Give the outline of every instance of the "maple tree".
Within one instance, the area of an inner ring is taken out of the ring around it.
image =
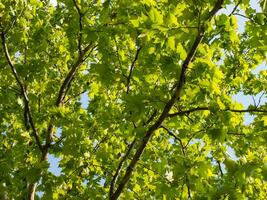
[[[266,60],[267,30],[266,1],[260,1],[262,12],[255,11],[248,0],[189,0],[185,1],[163,0],[103,0],[57,0],[57,4],[53,6],[49,0],[1,0],[0,5],[0,31],[1,37],[0,60],[0,128],[1,132],[0,161],[0,199],[180,199],[266,199],[267,189],[267,157],[266,153],[267,133],[267,103],[257,103],[246,108],[232,99],[233,95],[242,92],[247,95],[256,95],[260,93],[266,97],[267,83],[267,71],[263,70],[256,74],[251,71]],[[58,177],[49,170],[48,155],[60,158],[59,165],[61,172]],[[247,19],[244,33],[238,33],[237,15]],[[244,113],[251,113],[255,118],[250,125],[244,124]],[[88,96],[89,106],[83,107],[80,99],[82,94]],[[219,11],[230,5],[234,6],[229,15]],[[237,155],[233,159],[228,153],[229,149]]]

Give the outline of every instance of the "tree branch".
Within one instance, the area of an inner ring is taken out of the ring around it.
[[[182,153],[185,158],[186,155],[185,150],[185,146],[183,145],[182,140],[178,137],[172,132],[164,126],[161,125],[160,128],[163,128],[168,134],[172,136],[179,141],[179,143],[181,147]],[[188,193],[188,199],[191,199],[191,191],[189,182],[189,178],[187,173],[185,173],[185,177]],[[184,166],[185,167],[186,167],[185,162],[183,162]]]
[[[223,172],[220,161],[216,160],[216,161],[218,165],[221,177],[222,179],[224,174]]]
[[[96,46],[92,46],[93,43],[91,42],[90,44],[85,47],[85,49],[80,52],[77,60],[74,64],[69,72],[60,88],[57,100],[56,101],[55,106],[57,106],[57,107],[64,103],[64,100],[67,93],[70,87],[76,73],[77,73],[78,69],[80,66],[84,61],[84,56],[90,49],[89,56]],[[48,126],[46,137],[46,141],[44,150],[43,154],[43,158],[45,161],[50,147],[50,146],[53,135],[53,130],[54,128],[52,123],[50,122]]]
[[[253,18],[251,18],[239,13],[233,13],[233,15],[235,15],[245,18],[249,20],[255,24],[261,25],[260,24],[256,22]]]
[[[63,103],[65,96],[70,87],[72,81],[78,69],[83,62],[84,61],[84,57],[85,53],[89,50],[92,44],[91,42],[90,45],[89,45],[80,53],[79,54],[78,58],[74,65],[72,67],[65,79],[60,89],[56,103],[56,106],[58,106],[62,103]],[[91,52],[90,50],[89,55],[93,50],[95,48],[91,48]]]
[[[159,127],[162,128],[171,136],[175,138],[175,139],[179,141],[183,155],[185,156],[184,145],[183,147],[182,140],[181,139],[168,129],[164,126],[162,125]]]
[[[211,111],[211,109],[207,107],[197,107],[195,108],[194,108],[187,110],[177,112],[169,114],[168,113],[168,117],[183,116],[187,114],[191,114],[193,112],[200,111],[204,111],[206,110]],[[218,110],[221,111],[227,111],[239,113],[244,113],[248,112],[250,113],[254,112],[267,113],[267,110],[263,110],[255,108],[256,109],[242,109],[244,110],[233,109],[227,108],[229,109]]]
[[[127,88],[126,92],[129,93],[130,87],[130,82],[133,70],[135,66],[135,64],[138,58],[139,53],[142,47],[139,47],[136,52],[135,57],[130,67],[130,71],[128,76],[127,79]]]
[[[234,15],[232,14],[235,12],[242,0],[239,0],[232,11],[228,16]]]
[[[10,57],[6,42],[6,37],[4,32],[1,33],[2,44],[4,51],[5,56],[8,63],[17,82],[19,86],[24,100],[25,114],[25,120],[29,121],[30,126],[32,129],[33,133],[33,137],[35,138],[37,145],[41,151],[42,152],[43,152],[43,148],[39,138],[37,130],[36,130],[32,115],[29,103],[29,100],[26,88],[20,78],[13,63],[12,62],[11,57]]]
[[[133,171],[143,152],[147,144],[155,130],[157,130],[164,120],[167,117],[170,110],[179,97],[183,86],[185,82],[186,74],[187,69],[189,64],[193,58],[197,49],[198,45],[199,45],[203,38],[204,32],[204,25],[201,25],[197,36],[190,51],[187,56],[182,66],[182,70],[180,76],[177,86],[175,87],[175,91],[171,98],[167,103],[164,108],[161,114],[156,121],[147,131],[141,142],[139,147],[138,147],[136,152],[127,168],[125,173],[117,189],[114,193],[110,198],[112,200],[117,200],[120,195],[122,191],[125,187],[128,182]],[[218,0],[211,12],[207,16],[206,20],[210,20],[217,12],[221,7],[223,0]]]
[[[111,198],[114,192],[114,189],[119,175],[122,168],[124,162],[125,162],[129,155],[132,149],[136,142],[136,137],[131,144],[130,144],[128,149],[126,153],[122,158],[113,177],[110,185],[110,189],[109,193],[110,197]]]
[[[73,0],[74,5],[78,13],[79,17],[79,29],[78,44],[78,48],[80,55],[82,51],[82,29],[83,31],[82,20],[83,14],[82,14],[80,9],[76,1],[77,0]]]

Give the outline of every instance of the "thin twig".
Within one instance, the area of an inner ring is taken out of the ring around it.
[[[64,103],[65,104],[69,102],[71,100],[79,97],[88,90],[85,90],[87,89],[84,90],[81,92],[73,96],[68,98]]]
[[[126,92],[129,93],[130,87],[130,82],[133,70],[135,66],[135,64],[138,58],[139,53],[142,47],[139,47],[136,52],[135,57],[130,67],[129,76],[128,74],[127,81],[127,88]]]
[[[258,104],[256,105],[257,109],[259,105],[260,105],[262,97],[263,97],[265,93],[263,92],[261,96],[259,98]]]
[[[98,142],[95,146],[93,150],[94,153],[99,149],[100,145],[111,138],[111,136],[110,135],[106,135],[105,137]]]
[[[233,15],[235,15],[245,18],[249,20],[255,24],[261,25],[258,23],[253,19],[242,14],[238,13],[233,13]]]
[[[256,106],[256,102],[254,96],[255,95],[252,95],[252,99],[255,107],[258,107]]]
[[[174,137],[174,138],[178,140],[181,147],[182,153],[185,158],[186,155],[185,150],[185,146],[183,144],[181,139],[168,129],[164,126],[163,125],[159,127],[163,128],[169,135],[170,135]],[[186,185],[187,185],[188,193],[188,199],[191,199],[191,191],[189,183],[189,178],[187,174],[188,173],[185,173]],[[183,162],[183,163],[185,167],[185,162]]]
[[[219,161],[217,159],[216,161],[218,165],[221,176],[221,179],[223,177],[224,173],[223,173],[221,165]]]
[[[238,3],[237,3],[232,11],[228,16],[234,15],[232,14],[235,12],[242,0],[239,0]]]
[[[161,124],[160,128],[163,128],[166,132],[177,140],[179,141],[183,155],[185,156],[185,152],[183,144],[181,139],[168,129],[164,126],[162,125]]]
[[[116,50],[116,52],[119,64],[121,69],[122,69],[122,64],[119,53],[118,45],[115,35],[114,38]]]

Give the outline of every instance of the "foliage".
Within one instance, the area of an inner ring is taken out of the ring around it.
[[[204,199],[266,199],[267,189],[267,158],[266,154],[267,132],[267,104],[256,104],[244,109],[241,104],[232,100],[232,96],[240,92],[249,95],[265,94],[267,87],[267,74],[266,69],[255,75],[252,70],[266,60],[267,28],[266,1],[260,1],[261,13],[252,8],[250,0],[183,0],[179,1],[169,0],[92,0],[57,0],[57,5],[53,6],[49,0],[1,0],[0,5],[0,31],[1,35],[0,62],[0,130],[1,134],[0,159],[0,199],[119,199]],[[61,175],[57,176],[49,171],[48,154],[60,158]],[[242,34],[238,32],[237,16],[246,18],[245,30]],[[255,117],[254,122],[245,126],[243,115],[248,112]],[[82,106],[80,98],[82,94],[88,95],[89,107]],[[232,12],[226,14],[220,10],[226,7],[229,11],[229,4]],[[229,151],[237,155],[231,157]]]

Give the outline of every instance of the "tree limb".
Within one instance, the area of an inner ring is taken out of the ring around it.
[[[236,15],[247,19],[254,23],[255,24],[260,25],[262,24],[260,24],[254,20],[254,19],[239,13],[234,13],[231,15]]]
[[[42,153],[43,151],[43,147],[39,138],[37,130],[34,123],[30,107],[29,102],[29,100],[26,88],[20,78],[13,63],[12,62],[11,57],[10,57],[6,42],[6,36],[4,32],[1,33],[2,44],[4,51],[5,56],[8,63],[17,82],[19,86],[24,100],[25,114],[25,120],[29,121],[30,126],[32,129],[33,133],[33,137],[35,138],[37,145],[41,151]]]
[[[110,189],[109,193],[110,197],[111,198],[114,192],[114,189],[119,175],[122,168],[124,162],[125,162],[129,155],[132,149],[136,142],[136,137],[131,144],[130,144],[128,149],[126,153],[122,158],[113,177],[110,185]]]
[[[128,182],[133,171],[143,152],[147,144],[155,130],[157,130],[164,120],[167,117],[170,110],[174,104],[180,96],[181,91],[184,84],[185,83],[186,73],[189,64],[193,58],[197,49],[198,45],[199,45],[203,38],[204,32],[204,25],[201,25],[197,36],[182,66],[182,69],[178,83],[175,89],[175,91],[171,98],[167,103],[164,108],[161,114],[156,121],[147,131],[141,142],[139,147],[138,147],[136,152],[127,168],[125,173],[117,189],[114,193],[110,198],[112,200],[117,200],[120,195],[122,191],[125,187]],[[211,12],[207,16],[206,20],[210,20],[217,12],[221,7],[223,0],[218,0]]]
[[[69,90],[72,80],[73,80],[76,73],[81,64],[83,63],[85,54],[89,51],[90,47],[91,48],[91,52],[90,50],[89,54],[93,51],[95,47],[92,46],[92,41],[85,49],[80,52],[77,60],[72,67],[68,74],[64,80],[63,84],[61,86],[56,103],[56,106],[58,106],[63,103],[65,97],[68,90]]]
[[[177,112],[169,114],[168,113],[168,117],[183,116],[187,114],[189,114],[193,112],[200,111],[204,111],[206,110],[211,111],[211,109],[207,107],[197,107],[195,108],[194,108],[187,110]],[[239,113],[244,113],[248,112],[250,113],[254,112],[267,113],[267,110],[263,110],[255,108],[256,109],[244,109],[240,110],[236,109],[232,109],[228,108],[229,109],[218,110],[221,111],[227,111]]]
[[[80,9],[76,1],[77,0],[73,0],[74,5],[78,13],[79,17],[79,29],[78,44],[78,48],[80,55],[82,51],[82,29],[83,31],[82,20],[83,14],[82,14]]]

